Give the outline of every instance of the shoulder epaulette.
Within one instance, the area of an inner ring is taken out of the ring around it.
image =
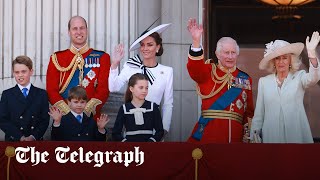
[[[205,64],[216,64],[213,59],[207,59],[205,62]]]
[[[249,74],[248,74],[242,70],[237,67],[237,69],[246,75],[250,77]]]
[[[66,50],[56,51],[55,54],[65,53],[63,52],[65,52],[69,50],[70,49],[64,49]]]
[[[101,53],[105,53],[105,51],[93,49],[93,51]]]

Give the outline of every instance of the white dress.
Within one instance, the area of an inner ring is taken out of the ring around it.
[[[305,89],[316,84],[319,80],[320,69],[318,61],[318,68],[314,68],[310,62],[309,74],[302,70],[293,73],[289,73],[287,77],[283,83],[281,88],[278,87],[275,74],[271,74],[267,76],[260,78],[258,86],[258,93],[255,111],[251,127],[251,137],[253,137],[253,131],[261,132],[262,129],[262,137],[263,143],[313,143],[313,139],[303,103]]]
[[[169,131],[171,122],[173,103],[173,71],[172,67],[165,66],[158,63],[155,67],[145,67],[152,75],[154,79],[151,86],[150,81],[149,82],[148,96],[146,96],[146,100],[153,102],[159,105],[163,97],[162,111],[162,115],[163,127],[166,131]],[[138,73],[143,73],[143,70],[141,68],[133,66],[127,63],[125,63],[119,75],[118,68],[112,70],[110,67],[109,82],[109,92],[119,92],[122,87],[128,83],[129,79],[133,74]]]

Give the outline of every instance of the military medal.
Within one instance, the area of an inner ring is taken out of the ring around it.
[[[88,60],[89,59],[85,58],[85,64],[86,62],[85,67],[86,68],[90,67],[88,65]]]
[[[89,68],[92,68],[92,58],[89,58],[89,66],[88,64]]]
[[[100,67],[99,58],[97,58],[97,67]]]
[[[94,77],[96,76],[96,73],[92,70],[91,70],[87,73],[87,77],[91,80],[95,78]]]
[[[96,65],[97,61],[96,63],[97,59],[98,58],[94,58],[94,62],[92,66],[94,68],[98,67],[97,66],[97,63]]]
[[[239,110],[242,108],[243,104],[241,100],[239,98],[236,102],[236,105]]]
[[[85,88],[89,85],[90,81],[89,83],[88,79],[84,78],[82,82],[82,86]]]
[[[246,102],[247,96],[246,92],[244,90],[242,93],[242,98],[244,101],[245,102]]]
[[[251,90],[251,85],[249,80],[246,80],[245,82],[248,90]]]
[[[232,86],[238,88],[246,89],[251,90],[250,81],[247,79],[239,78],[235,78],[233,82],[232,81]]]

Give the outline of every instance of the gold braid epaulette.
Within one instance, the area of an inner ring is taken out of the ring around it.
[[[210,98],[214,96],[221,91],[224,86],[231,81],[232,77],[233,76],[229,73],[224,74],[226,75],[220,77],[220,76],[217,75],[216,70],[217,67],[216,66],[214,63],[211,63],[212,66],[211,77],[214,83],[215,83],[214,86],[211,91],[208,95],[203,95],[200,90],[200,88],[198,84],[196,86],[197,93],[201,98],[202,99],[206,99]],[[216,90],[215,91],[215,87],[217,83],[219,84],[223,84]],[[210,59],[206,61],[205,60],[205,64],[210,64]]]
[[[63,72],[69,71],[74,65],[75,63],[76,58],[73,58],[70,64],[66,68],[59,65],[56,54],[55,52],[51,57],[52,57],[52,61],[55,66],[56,67],[58,71]]]

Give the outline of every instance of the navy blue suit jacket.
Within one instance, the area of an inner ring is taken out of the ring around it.
[[[106,134],[101,134],[98,130],[98,128],[96,122],[93,118],[89,117],[84,113],[83,114],[82,123],[79,123],[75,116],[70,112],[69,113],[63,116],[62,117],[59,127],[54,127],[52,124],[51,138],[52,140],[59,141],[105,141],[106,139]]]
[[[5,132],[5,141],[19,141],[22,136],[26,137],[30,135],[34,136],[36,140],[41,140],[45,132],[48,127],[50,117],[48,116],[49,106],[47,92],[44,90],[31,85],[29,92],[27,97],[24,97],[21,91],[17,85],[14,87],[3,91],[1,98],[0,105],[0,128]]]

